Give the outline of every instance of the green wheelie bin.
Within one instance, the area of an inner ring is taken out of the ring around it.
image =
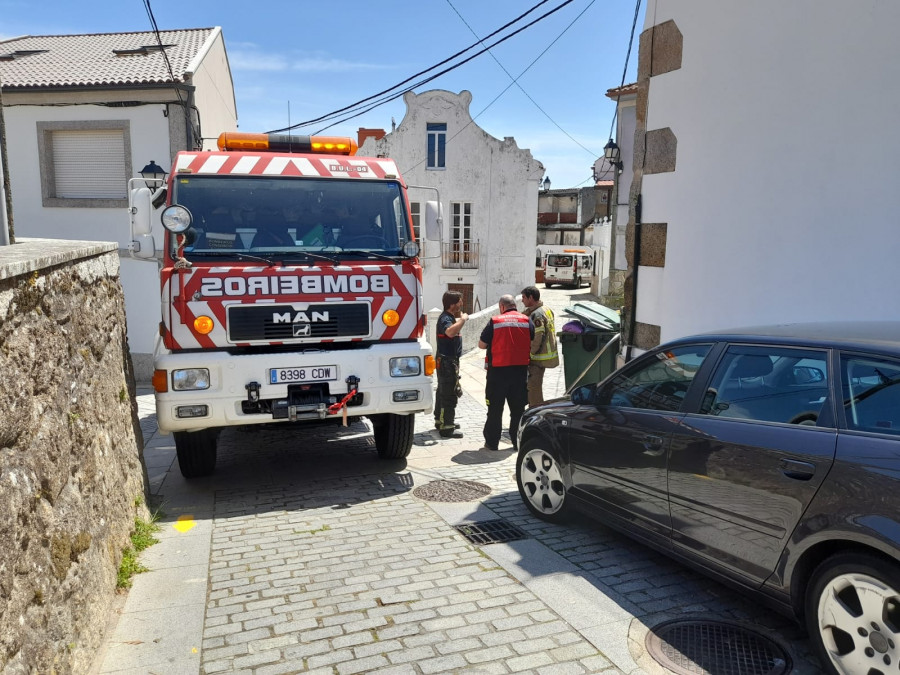
[[[615,344],[611,345],[603,351],[607,344],[618,336],[620,328],[618,312],[595,302],[579,302],[563,311],[581,323],[582,332],[577,332],[562,330],[557,333],[563,363],[565,384],[567,391],[572,389],[573,385],[579,386],[599,382],[615,370],[617,350]]]

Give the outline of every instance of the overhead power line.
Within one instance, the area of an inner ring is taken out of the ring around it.
[[[266,133],[277,133],[290,130],[299,127],[324,121],[397,89],[413,79],[431,71],[451,61],[477,46],[480,42],[476,42],[435,64],[382,91],[349,105],[308,121],[295,124],[284,128],[271,131]],[[542,0],[531,8],[511,21],[497,29],[484,39],[492,37],[519,21],[550,0]]]
[[[584,8],[558,37],[543,51],[538,56],[519,76],[515,77],[508,71],[492,52],[489,51],[490,55],[499,66],[519,89],[549,121],[553,124],[564,134],[577,145],[589,153],[592,157],[597,158],[599,155],[587,148],[570,134],[549,115],[519,83],[518,81],[544,53],[549,50],[576,21],[594,4],[595,0],[591,0],[591,2]],[[446,0],[450,6],[476,38],[479,38],[477,34],[459,12],[453,4],[451,0]],[[508,86],[501,94],[501,95],[510,88]],[[480,38],[480,43],[484,44]],[[488,108],[485,108],[482,113]]]
[[[513,78],[511,83],[509,84],[483,108],[452,136],[445,141],[448,145],[479,117],[491,107],[498,100],[529,70],[540,60],[543,56],[574,24],[590,7],[596,0],[592,0],[563,30],[548,46],[541,51],[517,77]],[[424,159],[411,167],[403,169],[404,173],[412,170],[418,167],[426,160]],[[597,155],[586,148],[583,148],[593,156],[597,158]]]
[[[393,91],[407,83],[416,76],[409,77],[401,83],[344,108],[339,111],[334,111],[315,119],[295,124],[291,126],[271,131],[266,133],[277,133],[331,119],[342,111],[357,109],[354,113],[337,120],[314,133],[319,133],[331,127],[359,116],[381,105],[401,97],[406,93],[458,68],[484,53],[490,48],[502,43],[550,16],[575,0],[565,0],[561,4],[514,31],[468,57],[447,68],[403,88],[398,92],[377,98],[382,94]],[[420,72],[426,73],[454,58],[450,57],[439,64]],[[369,105],[360,110],[360,104],[377,99]],[[515,23],[535,8],[527,12],[508,24]],[[469,47],[459,54],[469,51],[473,47]],[[536,8],[548,0],[543,0]],[[493,35],[502,30],[494,31]]]

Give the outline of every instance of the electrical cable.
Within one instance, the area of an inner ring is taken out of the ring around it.
[[[338,120],[313,133],[319,133],[331,127],[364,114],[386,103],[397,99],[416,88],[428,83],[449,72],[458,68],[486,52],[491,47],[497,46],[541,21],[563,8],[575,0],[565,0],[560,5],[498,40],[489,46],[453,65],[411,85],[403,88],[400,92],[383,97],[359,111]],[[293,125],[294,128],[308,124],[304,122]],[[321,117],[327,119],[334,115],[329,114]]]
[[[302,122],[279,129],[270,131],[265,133],[278,133],[324,121],[361,105],[373,99],[388,93],[400,87],[413,79],[431,71],[449,62],[475,47],[478,43],[476,42],[439,62],[382,91],[349,105],[308,121]],[[542,0],[531,8],[511,21],[492,32],[486,39],[494,36],[519,21],[550,0]]]
[[[558,124],[534,99],[519,83],[518,81],[527,69],[516,78],[510,73],[489,49],[490,55],[501,69],[504,71],[511,80],[542,114],[564,134],[577,145],[586,151],[595,159],[600,155],[588,149]],[[480,43],[484,44],[477,34],[453,4],[451,0],[446,0],[447,3],[476,38],[478,38]],[[578,16],[575,20],[576,21],[594,4],[594,0],[592,0]]]
[[[446,140],[446,144],[450,143],[480,116],[485,112],[511,88],[515,82],[525,74],[574,24],[590,7],[596,0],[591,0],[589,4],[566,27],[523,71],[493,99],[484,108],[471,118],[469,122],[461,128],[452,136]],[[404,173],[411,171],[419,166],[428,159],[426,158],[411,167],[403,169]],[[590,150],[585,149],[590,153]]]
[[[170,61],[163,45],[159,29],[149,0],[143,0],[144,5],[153,31],[156,37],[160,52],[163,57],[169,74],[173,84],[177,83]],[[195,126],[186,102],[183,98],[180,90],[176,87],[175,92],[185,115],[186,121],[191,128],[192,136],[196,139],[200,138],[200,134],[198,130]]]
[[[427,83],[473,59],[499,44],[519,33],[571,3],[574,0],[567,0],[562,4],[526,25],[454,66],[423,80],[404,91],[386,100],[385,102],[398,98],[408,91]],[[469,122],[452,137],[448,141],[452,140],[479,116],[495,103],[514,83],[511,83]],[[523,70],[519,77],[525,74],[574,23],[574,20],[562,33]],[[326,129],[370,111],[383,103],[378,103],[356,114],[333,123],[316,132],[320,133]],[[590,0],[592,4],[596,0]]]
[[[632,49],[637,20],[639,15],[639,10],[642,0],[636,0],[636,3],[629,41],[619,91],[624,85],[630,56]],[[612,139],[614,126],[617,118],[619,100],[622,92],[620,90],[616,98],[616,105],[610,127],[609,138]]]

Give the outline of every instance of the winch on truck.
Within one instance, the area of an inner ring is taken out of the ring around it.
[[[159,430],[173,433],[182,475],[191,478],[214,472],[218,432],[227,426],[330,420],[367,416],[372,423],[378,456],[391,459],[407,457],[412,445],[415,413],[431,411],[434,361],[425,330],[422,277],[405,184],[392,159],[355,157],[356,144],[349,138],[229,134],[219,136],[219,152],[182,151],[177,154],[165,189],[167,205],[161,215],[165,238],[160,274],[162,317],[154,354],[153,382]],[[150,216],[164,191],[143,186],[130,190],[133,256],[155,258]],[[425,211],[428,231],[439,227],[437,202],[429,202]]]

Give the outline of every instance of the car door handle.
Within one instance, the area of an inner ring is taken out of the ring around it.
[[[782,459],[781,464],[782,473],[787,477],[792,479],[806,481],[810,480],[815,475],[815,465],[811,463],[796,460]]]

